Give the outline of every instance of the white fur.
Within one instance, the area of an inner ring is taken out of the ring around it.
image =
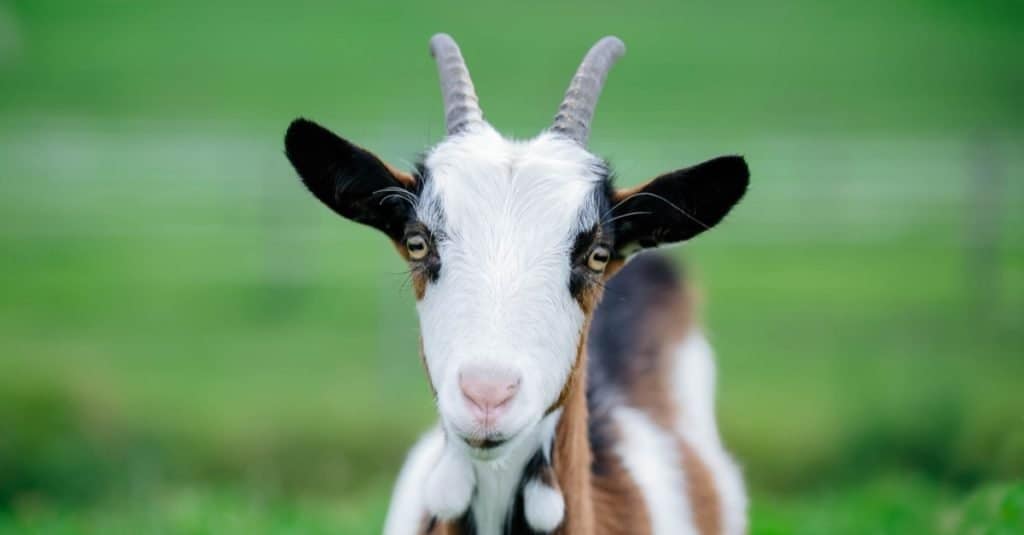
[[[523,495],[524,511],[527,522],[533,530],[541,532],[551,532],[563,522],[565,507],[564,499],[560,491],[536,479],[531,479],[524,487]]]
[[[384,535],[413,535],[419,532],[424,512],[424,482],[439,459],[445,444],[444,435],[439,427],[435,427],[424,435],[411,449],[396,482],[383,531]]]
[[[469,509],[475,485],[475,478],[473,466],[468,456],[452,442],[449,438],[439,461],[427,478],[425,490],[425,504],[428,511],[435,516],[442,520],[450,520],[458,518]]]
[[[677,431],[690,444],[709,470],[721,503],[723,533],[727,535],[746,533],[747,524],[747,497],[740,469],[723,447],[716,425],[714,403],[715,379],[715,367],[713,351],[704,334],[694,329],[687,336],[676,352],[677,360],[673,378],[679,411]]]
[[[439,280],[428,284],[418,307],[425,360],[437,392],[440,415],[446,428],[462,437],[477,437],[483,433],[468,410],[458,385],[459,372],[471,368],[504,371],[521,379],[520,391],[489,433],[508,438],[533,427],[561,391],[576,356],[585,314],[569,292],[570,253],[578,232],[590,229],[599,219],[594,193],[601,183],[600,161],[575,143],[554,134],[542,134],[531,141],[509,141],[485,124],[446,140],[431,151],[425,161],[429,174],[418,203],[418,217],[434,234],[441,264]]]
[[[474,457],[472,461],[477,482],[476,498],[471,506],[478,535],[497,535],[501,534],[521,479],[524,467],[531,457],[539,448],[543,450],[552,442],[557,422],[561,414],[561,409],[543,418],[540,423],[516,438],[509,444],[502,446],[503,451],[497,452],[487,458]]]
[[[688,499],[685,494],[686,482],[674,434],[659,427],[644,413],[632,408],[620,407],[613,410],[612,416],[620,431],[621,442],[615,445],[615,450],[622,460],[623,465],[639,489],[644,499],[651,524],[652,535],[697,535]]]

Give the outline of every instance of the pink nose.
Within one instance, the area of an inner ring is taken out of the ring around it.
[[[490,371],[465,371],[460,374],[459,381],[460,388],[467,402],[467,406],[476,421],[485,427],[493,425],[496,419],[502,414],[519,390],[520,382],[519,376],[509,373]]]

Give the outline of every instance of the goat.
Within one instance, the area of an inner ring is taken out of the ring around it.
[[[550,128],[526,142],[506,139],[485,121],[466,64],[455,41],[440,33],[429,42],[440,75],[447,134],[410,172],[401,171],[308,119],[296,119],[286,131],[286,155],[309,191],[335,213],[383,232],[410,266],[421,331],[420,355],[440,414],[440,423],[413,447],[397,481],[384,532],[395,535],[419,533],[732,534],[746,531],[746,496],[740,472],[721,444],[714,417],[714,366],[712,352],[695,321],[689,294],[668,260],[639,250],[686,241],[718,224],[745,194],[750,174],[742,156],[725,156],[661,175],[633,189],[615,189],[609,164],[586,149],[593,112],[611,66],[626,50],[619,38],[604,37],[584,56]]]

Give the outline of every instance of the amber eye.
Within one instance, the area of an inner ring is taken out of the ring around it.
[[[590,269],[596,272],[603,272],[607,266],[610,259],[610,251],[607,247],[599,246],[593,249],[589,254],[587,262]]]
[[[427,256],[429,249],[427,241],[425,237],[417,233],[406,238],[405,245],[407,249],[409,257],[414,260],[421,260]]]

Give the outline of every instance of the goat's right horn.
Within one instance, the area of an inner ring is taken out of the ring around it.
[[[625,45],[618,37],[608,36],[598,41],[586,54],[574,76],[558,111],[551,129],[572,139],[585,146],[589,137],[590,125],[597,102],[604,86],[607,74],[615,61],[625,53]]]
[[[483,121],[483,116],[469,72],[458,46],[450,35],[439,33],[430,38],[430,51],[436,62],[440,80],[448,135],[454,134],[471,124]]]

